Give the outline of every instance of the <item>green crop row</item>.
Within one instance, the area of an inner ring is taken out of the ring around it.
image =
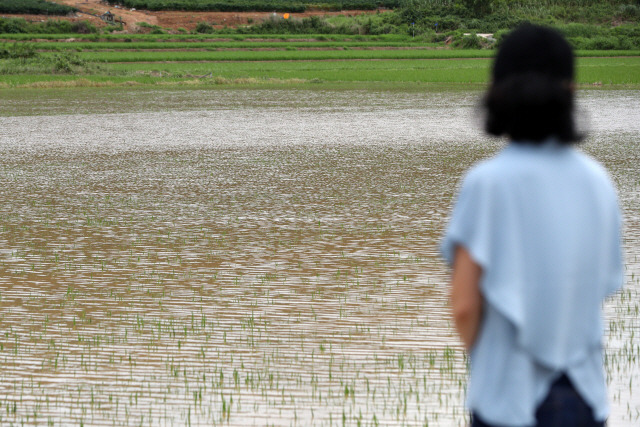
[[[0,13],[15,14],[31,14],[54,15],[65,15],[77,11],[76,8],[51,2],[44,0],[0,0]]]
[[[0,63],[0,88],[46,82],[42,87],[56,87],[56,82],[67,82],[71,85],[92,86],[92,82],[117,85],[144,84],[197,84],[201,85],[239,83],[245,84],[262,83],[278,84],[331,83],[375,84],[388,83],[403,85],[421,83],[486,84],[489,78],[491,58],[467,59],[462,61],[458,59],[426,60],[348,61],[274,61],[262,63],[257,67],[251,62],[129,63],[117,63],[93,66],[74,55],[49,58],[40,56],[36,61],[24,63],[5,61]],[[626,85],[640,85],[640,57],[619,57],[615,58],[578,58],[577,82],[581,84]]]
[[[0,39],[26,41],[34,39],[63,40],[70,38],[89,42],[106,41],[143,41],[154,42],[177,41],[209,41],[230,40],[238,41],[247,40],[262,39],[266,36],[260,33],[240,32],[232,28],[217,31],[213,34],[136,34],[120,34],[104,33],[100,34],[93,30],[91,24],[85,21],[79,22],[88,24],[92,31],[87,33],[77,33],[65,26],[69,21],[51,20],[41,23],[31,23],[19,18],[0,18]],[[322,41],[406,41],[412,39],[411,35],[405,33],[401,34],[324,34],[311,32],[305,34],[304,40],[312,39]],[[268,39],[285,41],[298,39],[297,35],[284,33],[268,33]],[[60,31],[66,28],[66,32]]]
[[[138,75],[150,70],[166,72],[168,77],[176,77],[189,78],[195,75],[208,75],[230,79],[252,78],[257,79],[278,79],[282,80],[301,79],[308,81],[347,82],[409,82],[460,83],[486,83],[489,78],[491,59],[445,59],[434,61],[415,60],[357,61],[326,62],[320,61],[295,61],[262,63],[259,67],[246,62],[195,63],[109,64],[108,69]],[[581,84],[640,84],[640,58],[630,57],[622,58],[579,58],[577,65],[577,82]]]
[[[485,58],[493,56],[494,51],[489,50],[415,49],[408,49],[404,50],[303,50],[251,51],[139,51],[113,52],[109,51],[99,52],[80,52],[79,56],[88,61],[112,63],[117,62],[162,62],[166,61],[175,62],[212,61],[295,61],[316,60],[409,59],[437,59],[460,58]],[[578,56],[638,56],[640,51],[577,51]]]
[[[186,42],[121,42],[43,42],[31,43],[35,48],[42,51],[61,51],[65,50],[88,51],[121,50],[139,51],[150,50],[180,50],[187,51],[194,50],[201,51],[205,50],[246,49],[266,49],[285,50],[308,49],[333,49],[356,48],[364,49],[369,48],[398,48],[411,47],[415,48],[436,47],[436,45],[408,41],[404,42],[386,42],[382,41],[354,42],[321,41],[317,42],[263,42],[253,41],[199,42],[192,43]]]
[[[169,61],[178,62],[201,61],[278,61],[289,60],[293,61],[308,60],[339,60],[362,59],[429,59],[452,58],[479,58],[493,56],[493,51],[473,50],[464,51],[454,50],[435,50],[416,49],[412,50],[337,50],[259,51],[177,51],[159,52],[155,51],[123,52],[80,52],[79,56],[89,61],[102,62],[156,62]]]
[[[45,68],[32,66],[20,68],[21,72],[0,73],[0,85],[12,86],[42,81],[67,81],[81,78],[88,81],[121,83],[132,82],[147,84],[187,81],[191,84],[221,84],[246,81],[263,82],[293,81],[302,82],[331,82],[372,83],[376,82],[405,83],[484,83],[488,82],[491,58],[462,60],[448,59],[433,61],[415,60],[359,61],[324,62],[320,61],[275,61],[261,64],[257,67],[251,62],[181,63],[134,63],[108,64],[96,69],[78,68],[72,73],[47,73]],[[640,85],[640,57],[620,58],[578,58],[577,82],[581,84],[615,84]],[[70,60],[58,57],[55,61],[40,59],[48,68],[64,66]]]

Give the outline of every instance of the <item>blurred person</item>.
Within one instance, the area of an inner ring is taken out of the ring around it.
[[[603,338],[602,301],[622,287],[621,218],[616,191],[604,167],[574,147],[581,139],[574,126],[574,57],[571,47],[559,33],[548,28],[527,24],[509,34],[500,47],[493,65],[491,83],[483,102],[486,113],[486,130],[491,135],[508,137],[509,143],[497,155],[471,168],[464,178],[441,248],[443,256],[452,267],[451,303],[456,329],[470,356],[470,375],[466,398],[473,427],[492,426],[604,426],[609,411],[603,363]]]

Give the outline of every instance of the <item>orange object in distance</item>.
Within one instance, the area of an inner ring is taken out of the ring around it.
[[[285,13],[283,16],[284,19],[289,19],[289,15],[290,17],[289,13]]]

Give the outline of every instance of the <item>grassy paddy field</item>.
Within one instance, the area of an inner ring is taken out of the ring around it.
[[[391,34],[371,35],[318,34],[230,34],[217,35],[207,34],[142,34],[120,34],[116,33],[108,34],[80,34],[76,33],[62,34],[35,34],[13,33],[11,34],[0,34],[0,40],[17,40],[21,41],[44,40],[59,40],[65,42],[70,40],[105,41],[129,40],[134,41],[186,41],[231,40],[235,41],[270,40],[292,41],[298,39],[310,40],[353,41],[390,41],[406,42],[414,39],[406,35]]]
[[[34,57],[4,60],[0,65],[0,87],[30,86],[35,87],[119,85],[187,85],[270,84],[274,85],[337,84],[356,84],[379,83],[396,85],[422,83],[487,83],[492,51],[451,49],[442,45],[420,43],[406,37],[333,37],[317,36],[304,39],[270,35],[268,39],[243,37],[225,39],[165,37],[133,37],[130,41],[102,36],[97,40],[47,41],[33,34],[28,45],[12,42],[4,35],[6,50],[29,45]],[[589,85],[640,85],[640,51],[578,51],[578,83]]]

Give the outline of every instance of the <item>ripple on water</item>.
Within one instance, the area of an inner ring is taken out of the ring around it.
[[[447,307],[447,269],[438,257],[437,246],[461,175],[471,164],[494,153],[501,145],[482,136],[474,127],[478,92],[420,92],[226,91],[152,91],[122,92],[132,104],[122,112],[108,99],[101,105],[86,92],[70,103],[31,100],[37,114],[0,118],[0,198],[0,331],[0,416],[3,422],[82,422],[94,425],[166,424],[299,425],[417,425],[464,425],[465,359],[452,330]],[[638,404],[640,337],[638,318],[640,211],[638,96],[634,91],[589,91],[580,95],[580,107],[590,112],[590,135],[584,149],[605,163],[618,185],[624,210],[627,288],[607,303],[607,369],[613,408],[612,425],[635,425],[640,417]],[[67,96],[54,90],[52,100]],[[26,106],[12,100],[18,111]]]

